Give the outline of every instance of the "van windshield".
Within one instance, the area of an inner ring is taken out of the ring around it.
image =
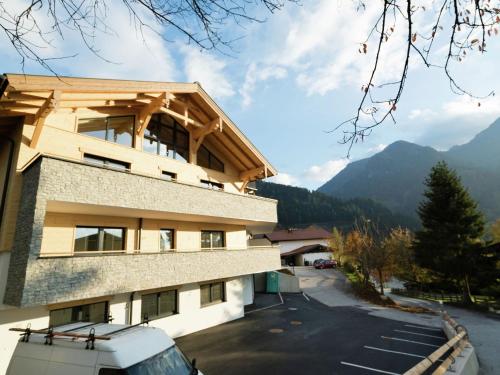
[[[189,375],[193,374],[193,369],[191,364],[180,350],[175,345],[162,352],[130,367],[125,370],[125,374],[130,375]]]

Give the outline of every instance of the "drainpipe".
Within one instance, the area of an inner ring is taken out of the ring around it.
[[[135,292],[132,292],[130,295],[129,305],[128,324],[131,325],[132,325],[133,313],[133,303]]]
[[[4,184],[2,192],[2,196],[0,202],[0,230],[2,227],[3,219],[4,215],[5,203],[6,205],[7,189],[9,184],[11,171],[14,152],[15,144],[14,140],[8,137],[0,135],[0,138],[4,139],[10,143],[8,162],[7,167]]]

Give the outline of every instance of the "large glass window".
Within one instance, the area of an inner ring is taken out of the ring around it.
[[[202,145],[199,149],[197,153],[197,165],[222,172],[224,172],[224,164],[212,153],[204,146]]]
[[[88,163],[94,164],[98,166],[115,169],[122,170],[129,170],[130,168],[130,164],[128,163],[116,160],[103,157],[90,154],[84,154],[84,161]]]
[[[224,232],[222,231],[202,231],[201,234],[201,248],[223,248],[225,245],[224,236]]]
[[[166,251],[174,249],[174,230],[172,229],[160,229],[160,251]]]
[[[95,251],[124,250],[125,246],[125,228],[94,227],[89,227],[79,226],[76,228],[74,252]]]
[[[214,282],[216,283],[205,284],[200,286],[200,302],[201,306],[204,306],[216,303],[225,302],[225,282]]]
[[[79,119],[78,124],[78,133],[83,134],[104,140],[128,146],[133,147],[133,140],[135,117],[133,116],[120,116],[118,117],[109,117],[85,119]]]
[[[92,322],[99,323],[108,321],[108,301],[96,303],[76,306],[60,309],[50,311],[49,315],[50,325],[53,326],[57,326],[77,322]]]
[[[169,116],[158,114],[154,114],[149,123],[144,135],[143,148],[144,151],[168,157],[174,159],[189,162],[189,134],[182,125]]]
[[[143,317],[150,319],[169,316],[177,313],[177,290],[170,290],[157,293],[148,294],[142,295],[141,312]]]

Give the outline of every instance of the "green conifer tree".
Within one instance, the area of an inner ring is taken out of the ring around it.
[[[477,205],[463,186],[455,171],[449,169],[445,162],[440,162],[434,166],[425,182],[427,188],[424,194],[425,198],[418,208],[418,213],[421,220],[422,229],[416,233],[414,244],[415,253],[417,262],[423,267],[431,270],[442,277],[444,282],[454,282],[462,288],[465,302],[471,302],[470,280],[477,270],[477,266],[481,263],[482,251],[482,245],[480,239],[484,231],[484,222],[482,214],[477,210]]]

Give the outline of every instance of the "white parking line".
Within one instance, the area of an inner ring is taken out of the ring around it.
[[[424,327],[409,324],[405,324],[406,327],[415,328],[426,330],[441,332],[442,332],[442,330],[438,328]]]
[[[437,345],[420,342],[411,340],[404,339],[393,337],[381,336],[381,338],[386,339],[394,340],[399,341],[412,343],[422,345],[439,348],[440,346],[441,345]]]
[[[395,332],[397,332],[409,334],[421,336],[435,338],[439,339],[446,340],[444,337],[440,336],[425,334],[419,333],[403,330],[394,329]]]
[[[302,293],[302,294],[307,301],[310,301],[309,297],[303,292]]]
[[[427,358],[426,356],[422,355],[397,351],[385,349],[369,346],[364,346],[364,348],[369,349],[381,351],[386,352],[403,355],[420,358]],[[443,362],[443,360],[439,360],[437,361]]]
[[[382,370],[381,370],[364,366],[342,361],[341,364],[348,366],[350,366],[360,368],[371,371],[386,374],[395,375],[399,375],[401,374]]]

